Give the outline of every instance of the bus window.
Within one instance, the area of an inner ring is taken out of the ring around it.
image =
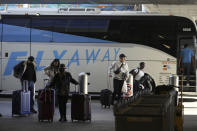
[[[21,19],[11,18],[5,18],[3,21],[3,34],[2,41],[7,42],[30,42],[30,19],[20,18]]]
[[[52,34],[53,36],[52,28],[53,30],[53,25],[54,21],[49,19],[32,19],[32,24],[31,39],[32,42],[51,42],[53,41]]]
[[[108,28],[108,20],[106,20],[100,19],[102,20],[96,19],[98,20],[90,19],[56,19],[55,22],[53,30],[53,41],[56,42],[76,42],[89,43],[94,42],[99,43],[108,42],[108,41],[97,38],[91,37],[92,35],[93,37],[95,32],[98,37],[99,35],[99,33],[106,33]]]
[[[97,19],[93,20],[95,19],[72,19],[68,21],[70,22],[69,23],[67,28],[67,32],[107,32],[108,26],[108,20]]]

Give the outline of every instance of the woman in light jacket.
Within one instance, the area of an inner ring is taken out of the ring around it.
[[[44,69],[45,74],[49,77],[49,84],[54,77],[59,71],[60,61],[59,59],[54,59],[52,63],[51,62],[50,66],[49,66]]]

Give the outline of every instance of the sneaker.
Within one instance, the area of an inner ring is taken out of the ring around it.
[[[190,86],[189,82],[188,84],[187,82],[186,86]]]
[[[34,109],[32,109],[31,111],[32,113],[36,113],[38,112]]]

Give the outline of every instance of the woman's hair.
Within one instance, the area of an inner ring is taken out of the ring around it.
[[[57,62],[58,62],[58,68],[60,65],[60,60],[58,59],[54,59],[51,64],[51,66],[54,66],[54,63]]]

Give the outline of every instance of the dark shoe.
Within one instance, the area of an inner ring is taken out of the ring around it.
[[[65,118],[62,120],[65,122],[67,122],[67,119]]]
[[[32,113],[36,113],[38,112],[34,109],[32,109],[31,111]]]
[[[60,117],[59,122],[63,121],[63,118],[61,118]]]
[[[114,101],[113,102],[112,100],[111,105],[114,105]]]
[[[2,117],[2,114],[0,114],[0,117]]]

